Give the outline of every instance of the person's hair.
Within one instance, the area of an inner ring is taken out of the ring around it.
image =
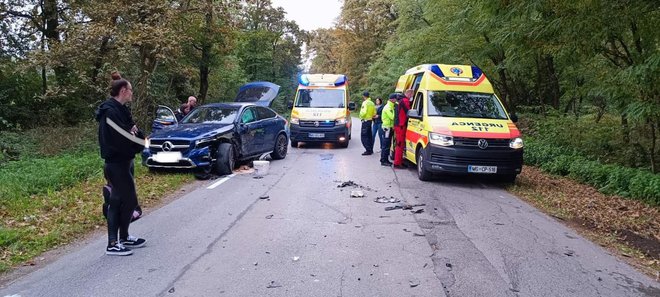
[[[379,97],[377,98],[375,99],[377,100],[375,100],[378,105],[379,100],[381,105],[383,102],[381,98]]]
[[[110,95],[114,97],[115,96],[119,95],[120,90],[128,85],[130,83],[125,79],[123,79],[118,71],[113,71],[111,74],[112,79],[111,86]]]

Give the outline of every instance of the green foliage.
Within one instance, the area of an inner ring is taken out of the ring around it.
[[[580,155],[579,151],[555,146],[552,142],[527,137],[525,151],[525,163],[530,165],[537,166],[550,173],[570,177],[587,184],[591,185],[608,194],[614,194],[639,200],[651,205],[660,205],[660,175],[654,174],[646,170],[625,167],[620,165],[607,165],[597,161],[590,160]]]

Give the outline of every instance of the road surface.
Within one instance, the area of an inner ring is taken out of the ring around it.
[[[147,245],[128,257],[104,256],[105,236],[100,235],[88,245],[77,247],[51,264],[1,287],[0,296],[422,296],[660,296],[660,285],[616,258],[570,229],[505,191],[502,185],[474,178],[454,178],[425,183],[418,180],[414,170],[397,170],[380,166],[377,155],[362,156],[358,127],[354,127],[353,138],[348,150],[320,144],[290,150],[285,160],[271,162],[268,176],[256,180],[253,174],[240,174],[224,179],[216,179],[149,214],[131,226],[132,233],[148,239]],[[389,205],[373,202],[379,196],[393,197],[411,204],[425,204],[423,213],[413,214],[411,210],[384,210]],[[351,191],[363,191],[365,198],[350,198]],[[360,186],[338,187],[339,183],[351,181]]]

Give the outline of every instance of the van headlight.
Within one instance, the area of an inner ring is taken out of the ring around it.
[[[339,125],[345,125],[347,123],[347,119],[346,117],[343,117],[336,119],[336,124]]]
[[[440,145],[441,146],[450,146],[454,145],[453,137],[451,136],[436,133],[430,132],[429,133],[429,139],[432,144]]]
[[[515,138],[510,141],[510,148],[516,149],[520,149],[524,147],[524,144],[522,138]]]
[[[299,119],[295,117],[291,117],[290,124],[293,124],[298,125],[299,123]]]

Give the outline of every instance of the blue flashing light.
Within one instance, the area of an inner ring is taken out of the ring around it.
[[[340,86],[345,84],[347,80],[345,75],[340,75],[334,83],[335,86]]]
[[[299,84],[306,86],[309,86],[310,83],[308,77],[307,79],[307,75],[302,74],[299,78]]]
[[[445,77],[442,71],[438,65],[432,65],[430,69],[432,73],[436,74],[439,77]]]
[[[474,80],[475,79],[479,79],[483,74],[482,70],[476,66],[472,65],[471,67]]]

